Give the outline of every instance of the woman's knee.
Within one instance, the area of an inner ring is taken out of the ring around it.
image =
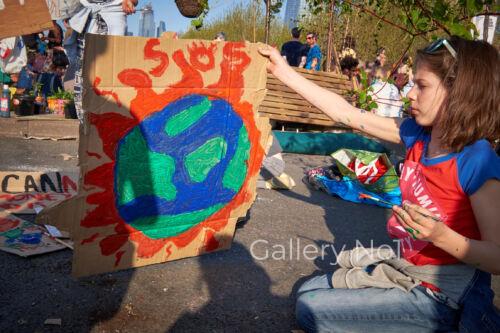
[[[314,290],[321,289],[326,289],[331,288],[331,274],[327,274],[323,275],[317,276],[311,278],[302,284],[297,293],[300,296],[302,293]]]
[[[317,311],[317,303],[313,301],[314,299],[314,291],[302,293],[297,299],[295,313],[296,311],[296,319],[299,326],[307,332],[312,332],[316,331],[315,314]]]

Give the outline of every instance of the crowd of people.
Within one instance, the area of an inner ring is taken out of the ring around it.
[[[359,88],[361,83],[361,70],[367,74],[368,84],[371,88],[369,93],[377,104],[376,108],[372,110],[376,114],[387,117],[400,117],[403,113],[404,98],[413,85],[412,61],[411,57],[405,55],[398,64],[389,69],[387,65],[386,49],[382,47],[377,50],[374,61],[360,61],[357,56],[355,40],[352,36],[347,35],[344,40],[342,49],[338,57],[340,71],[352,81],[355,89]],[[323,68],[321,50],[318,44],[318,35],[314,32],[307,32],[305,44],[300,41],[301,30],[295,26],[291,31],[292,39],[281,46],[281,54],[290,66],[318,71]]]
[[[69,0],[64,3],[72,10],[67,12],[66,17],[54,19],[52,28],[47,31],[20,36],[5,38],[0,41],[0,79],[3,84],[8,84],[17,95],[28,94],[35,96],[40,107],[36,108],[35,112],[42,112],[47,98],[59,92],[66,90],[73,92],[74,102],[78,118],[82,119],[83,115],[82,102],[82,70],[84,43],[84,37],[87,32],[96,34],[125,35],[127,24],[126,16],[135,12],[138,0]]]

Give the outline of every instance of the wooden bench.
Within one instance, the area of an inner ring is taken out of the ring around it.
[[[335,122],[325,115],[320,110],[313,106],[302,97],[289,88],[271,74],[268,73],[267,82],[267,93],[259,109],[259,113],[273,120],[281,122],[291,122],[318,125],[329,127],[346,127]],[[346,76],[329,72],[320,72],[307,70],[296,68],[296,71],[308,79],[325,88],[341,95],[349,101],[352,101],[347,93],[353,89],[353,84]]]

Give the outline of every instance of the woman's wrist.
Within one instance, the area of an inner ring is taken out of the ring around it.
[[[442,222],[435,222],[438,223],[442,223],[440,230],[435,234],[436,235],[429,240],[435,245],[435,246],[443,249],[446,248],[450,241],[451,240],[457,236],[461,236],[455,232],[450,228]]]

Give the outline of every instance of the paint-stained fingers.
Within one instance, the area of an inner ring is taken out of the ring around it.
[[[403,210],[400,207],[394,206],[393,209],[394,212],[396,217],[401,225],[405,228],[411,227],[407,224],[408,214]]]
[[[405,230],[415,239],[417,239],[418,235],[421,233],[419,229],[422,227],[419,224],[414,222],[409,214],[405,210],[400,207],[394,205],[393,210],[395,213],[396,217]]]
[[[435,223],[432,221],[440,221],[440,219],[431,212],[428,210],[424,208],[414,204],[408,203],[410,202],[405,201],[403,204],[404,209],[410,216],[413,220],[414,221],[422,225],[430,227],[429,223]]]
[[[395,214],[396,217],[398,221],[401,225],[407,232],[412,238],[417,239],[417,235],[419,234],[419,231],[415,229],[412,228],[399,214]]]

